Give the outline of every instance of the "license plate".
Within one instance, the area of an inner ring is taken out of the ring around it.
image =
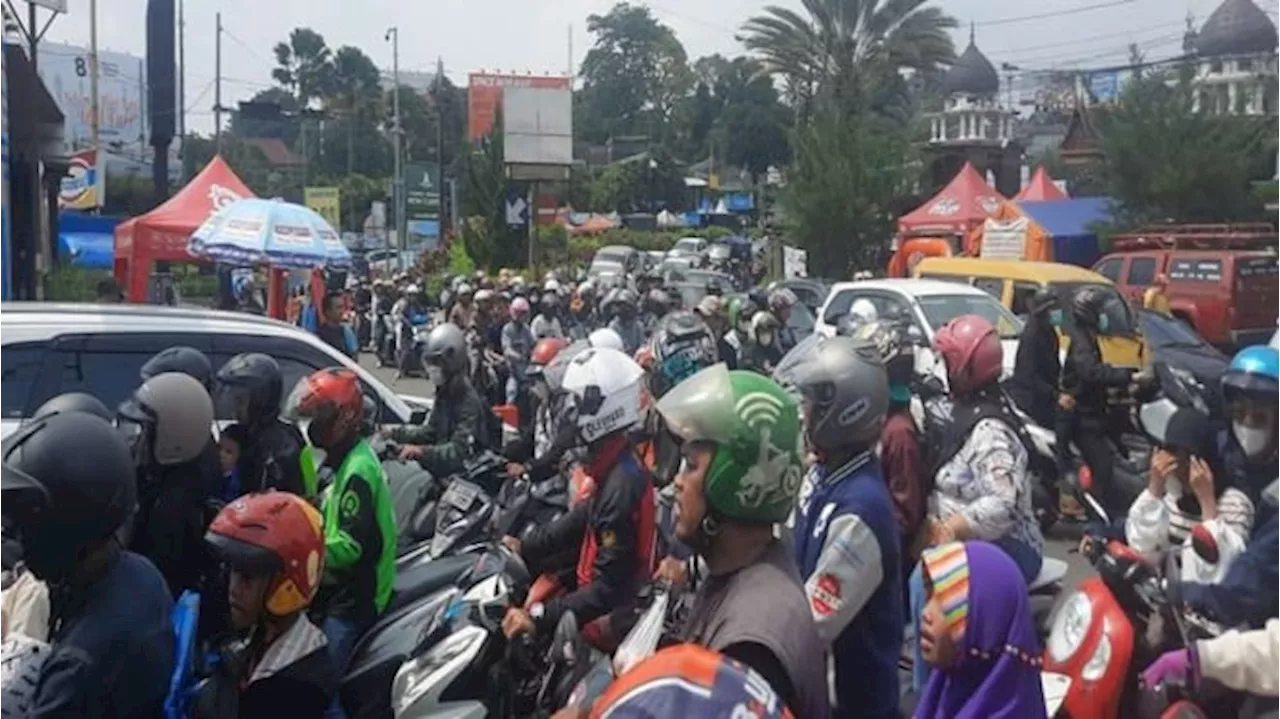
[[[441,501],[464,512],[468,510],[480,492],[480,487],[463,480],[455,480],[447,489]]]

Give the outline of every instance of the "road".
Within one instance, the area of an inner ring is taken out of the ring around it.
[[[1071,552],[1078,544],[1080,534],[1078,529],[1070,526],[1060,526],[1051,531],[1046,540],[1046,555],[1068,563],[1068,571],[1063,583],[1065,589],[1073,588],[1083,579],[1093,573],[1092,567],[1076,553]],[[360,364],[398,393],[424,397],[433,396],[433,387],[427,380],[418,378],[406,378],[394,383],[395,369],[378,369],[371,353],[361,353]],[[1058,596],[1059,602],[1066,592]]]

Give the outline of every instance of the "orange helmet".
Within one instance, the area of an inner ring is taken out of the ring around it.
[[[332,420],[344,417],[357,424],[363,413],[363,393],[358,376],[350,369],[335,367],[320,370],[300,379],[290,395],[286,404],[285,414],[293,419]]]
[[[312,505],[294,494],[274,490],[263,493],[244,495],[222,509],[210,525],[204,539],[219,558],[234,568],[253,574],[272,574],[272,579],[266,592],[265,609],[272,615],[279,617],[287,616],[308,607],[319,587],[324,563],[324,541],[321,515]]]
[[[558,353],[568,345],[568,341],[562,338],[554,337],[549,337],[540,340],[536,343],[532,351],[530,360],[531,364],[545,366],[549,364],[555,357]]]

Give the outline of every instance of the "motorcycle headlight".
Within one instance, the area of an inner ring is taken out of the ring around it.
[[[480,650],[487,635],[484,629],[469,625],[447,637],[425,654],[403,664],[395,675],[392,688],[392,703],[396,716],[400,716],[413,705],[429,695],[441,693],[452,679],[458,675]]]
[[[1053,620],[1047,645],[1050,658],[1056,662],[1063,662],[1070,658],[1079,649],[1083,642],[1092,618],[1092,604],[1087,595],[1082,592],[1077,591],[1066,599]]]
[[[1090,681],[1096,681],[1102,677],[1106,670],[1111,657],[1111,643],[1108,637],[1108,633],[1104,627],[1099,643],[1092,655],[1081,670],[1081,678]]]

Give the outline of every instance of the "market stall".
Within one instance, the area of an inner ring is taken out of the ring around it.
[[[915,263],[924,257],[957,255],[962,253],[962,242],[967,234],[1000,211],[1007,200],[988,184],[971,164],[966,162],[954,179],[932,198],[911,212],[901,217],[898,222],[898,235],[895,239],[896,250],[889,263],[888,274],[895,277],[908,277]]]
[[[964,240],[964,255],[998,259],[1058,262],[1089,268],[1101,255],[1095,228],[1109,218],[1109,199],[1103,196],[1045,201],[1007,202],[990,218],[969,233]]]

